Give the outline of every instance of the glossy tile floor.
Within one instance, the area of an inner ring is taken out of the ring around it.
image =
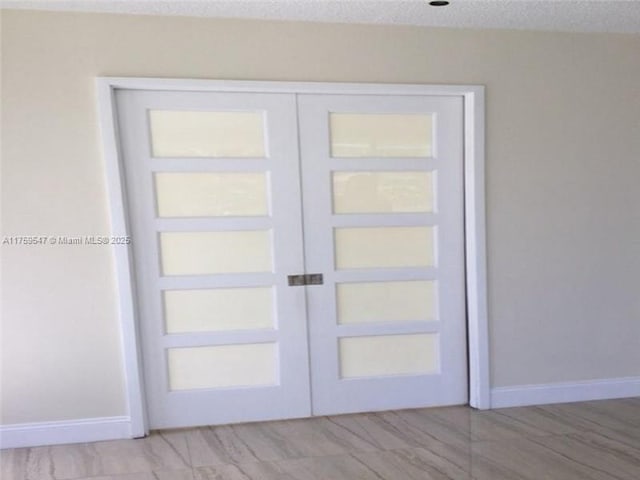
[[[360,414],[274,422],[153,432],[145,439],[7,450],[1,452],[1,480],[91,479],[96,480],[343,480],[428,480],[433,479],[474,480],[587,480],[640,479],[640,398],[504,409],[480,412],[464,407],[453,407]]]

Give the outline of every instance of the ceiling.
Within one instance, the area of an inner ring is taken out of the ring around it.
[[[466,28],[489,28],[589,32],[640,33],[640,0],[534,0],[451,0],[448,7],[433,7],[428,5],[428,0],[185,0],[181,1],[153,0],[0,0],[0,7],[8,8],[100,12],[160,15],[174,15],[204,17],[241,18],[348,23],[409,25]]]

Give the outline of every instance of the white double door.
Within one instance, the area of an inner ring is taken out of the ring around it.
[[[135,279],[149,424],[153,428],[214,424],[415,407],[467,403],[467,386],[463,231],[462,98],[453,96],[326,95],[322,94],[197,92],[120,90],[115,94],[135,266]]]

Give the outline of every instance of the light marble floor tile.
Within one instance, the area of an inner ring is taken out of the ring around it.
[[[282,471],[272,462],[257,462],[240,465],[224,464],[214,466],[194,468],[194,476],[195,480],[278,480],[290,479],[293,477],[286,477]]]
[[[518,472],[519,468],[515,468],[507,466],[503,463],[498,463],[494,462],[489,459],[473,453],[470,458],[470,470],[473,480],[527,480],[529,479]],[[551,480],[553,479],[542,477],[537,480]],[[561,480],[558,478],[554,478],[553,480]]]
[[[465,407],[450,407],[448,408],[425,409],[409,411],[409,415],[424,416],[420,423],[436,423],[447,428],[449,432],[457,432],[458,436],[465,436],[472,441],[491,440],[498,440],[518,437],[541,436],[576,432],[580,430],[570,423],[564,422],[561,417],[548,412],[538,410],[534,407],[526,407],[480,411],[475,410]]]
[[[338,415],[327,417],[327,420],[336,424],[345,429],[369,444],[374,446],[379,450],[389,450],[407,448],[413,446],[415,442],[408,441],[406,435],[384,420],[379,414],[373,413],[360,414]]]
[[[52,447],[35,447],[33,448],[23,448],[0,451],[0,479],[5,480],[53,480],[54,478],[49,452]]]
[[[258,424],[216,426],[199,428],[187,434],[187,441],[193,464],[198,467],[205,466],[231,464],[241,464],[304,456],[302,448],[282,437],[271,423],[260,423]]]
[[[421,449],[408,449],[404,450],[354,453],[350,455],[317,457],[285,460],[274,462],[260,462],[238,465],[226,465],[196,468],[195,473],[196,480],[348,480],[468,480],[472,479],[466,470],[448,459]]]
[[[320,417],[309,419],[199,428],[187,434],[187,441],[194,466],[206,466],[233,463],[239,464],[263,461],[272,461],[293,458],[339,455],[355,451],[375,451],[378,447],[364,436],[329,418]]]
[[[434,415],[427,409],[384,412],[376,414],[385,428],[414,448],[429,448],[443,444],[464,448],[468,447],[471,440],[469,422],[468,409],[464,407],[449,408],[444,417]]]
[[[275,431],[288,442],[297,445],[298,449],[303,450],[303,456],[313,457],[317,456],[342,455],[354,451],[368,451],[377,450],[379,446],[369,438],[359,435],[342,424],[329,417],[317,417],[317,418],[280,422],[275,425]]]
[[[473,440],[506,440],[512,438],[550,435],[554,433],[544,428],[542,423],[538,424],[516,416],[505,414],[501,411],[471,412],[471,436]]]
[[[381,478],[392,480],[398,479],[415,480],[431,479],[444,480],[470,480],[471,465],[469,451],[465,449],[460,450],[450,446],[444,446],[439,452],[419,448],[377,452],[370,452],[354,453],[353,457],[360,461]]]
[[[168,431],[164,432],[153,432],[147,437],[142,439],[101,442],[75,445],[70,448],[64,447],[52,447],[51,455],[55,479],[60,480],[74,479],[82,476],[117,475],[132,473],[141,473],[157,471],[189,469],[191,465],[185,436],[182,431]]]
[[[624,431],[630,428],[636,428],[640,427],[638,416],[637,408],[631,407],[619,400],[608,400],[610,401],[587,402],[545,405],[538,408],[556,414],[564,418],[565,421],[573,423],[578,428],[585,430],[593,430],[612,429]],[[626,408],[621,408],[624,404]]]
[[[638,480],[640,476],[640,444],[637,449],[592,432],[585,432],[562,436],[539,438],[530,438],[531,441],[543,446],[544,448],[557,453],[580,464],[588,466],[596,471],[605,472],[617,478],[627,480]]]
[[[128,474],[187,469],[191,467],[185,438],[183,432],[153,432],[145,439],[111,441],[19,449],[3,453],[2,480],[67,480],[90,477]],[[9,457],[8,468],[4,464],[5,453]],[[5,467],[9,472],[5,474]]]
[[[496,432],[496,429],[492,429],[497,435],[493,436],[487,432],[482,433],[476,431],[475,438],[488,439],[498,439],[515,435],[556,435],[573,433],[583,431],[569,421],[568,421],[561,415],[541,409],[537,407],[516,407],[512,408],[499,409],[487,412],[471,412],[472,416],[485,419],[490,422],[494,420],[501,425],[501,432]]]
[[[179,471],[164,471],[140,473],[117,475],[87,477],[73,480],[194,480],[194,475],[192,470],[181,470]]]
[[[318,457],[284,460],[276,462],[259,462],[237,465],[224,465],[198,468],[194,470],[196,480],[334,480],[350,479],[367,480],[388,480],[379,476],[363,463],[350,456],[326,456]],[[401,480],[400,476],[393,480]]]
[[[581,409],[588,411],[592,415],[605,416],[610,417],[626,425],[640,428],[640,416],[638,413],[638,404],[632,399],[619,399],[614,402],[606,401],[599,401],[585,402],[581,405]]]
[[[504,468],[528,480],[620,480],[620,478],[607,472],[605,464],[585,464],[574,458],[569,457],[543,443],[554,437],[535,437],[535,441],[527,438],[516,438],[500,441],[483,441],[474,443],[472,447],[473,453],[473,464],[481,459],[491,462],[494,466]],[[476,476],[480,476],[476,471],[471,471]],[[567,440],[563,436],[557,438]]]
[[[624,430],[604,429],[599,429],[594,431],[594,433],[598,432],[597,433],[602,436],[610,439],[627,445],[633,448],[640,448],[640,428],[628,428]]]

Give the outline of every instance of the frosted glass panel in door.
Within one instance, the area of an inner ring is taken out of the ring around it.
[[[434,373],[439,369],[438,348],[438,334],[410,334],[408,335],[389,335],[358,337],[348,337],[339,339],[340,367],[341,378],[366,377],[396,375],[413,375]]]
[[[433,242],[433,229],[429,227],[365,227],[361,228],[335,228],[335,259],[336,267],[340,269],[356,268],[424,267],[432,266],[434,261]]]
[[[262,216],[268,214],[267,182],[266,174],[262,173],[156,173],[155,177],[157,208],[159,217],[192,217],[215,216]]]
[[[394,282],[344,283],[336,285],[337,316],[338,324],[344,324],[389,321],[427,321],[436,319],[434,281],[398,281]]]
[[[432,176],[430,172],[409,171],[391,172],[374,172],[362,171],[354,172],[342,171],[332,173],[333,183],[333,203],[334,213],[380,213],[431,212],[433,208],[433,199]]]
[[[260,344],[243,344],[185,348],[173,348],[168,350],[168,365],[170,390],[177,390],[264,385],[274,385],[278,383],[277,372],[278,367],[277,348],[274,343],[262,343]]]
[[[432,116],[428,114],[398,114],[330,113],[329,117],[330,131],[330,149],[332,157],[430,157],[432,153]]]
[[[251,272],[272,272],[272,253],[271,236],[269,231],[259,230],[257,231],[194,232],[164,232],[160,234],[160,247],[162,271],[164,275],[190,275]]]
[[[166,329],[167,333],[177,333],[211,331],[262,329],[273,328],[273,295],[272,288],[265,287],[261,288],[227,288],[192,290],[169,290],[164,292],[164,310]]]
[[[264,117],[263,112],[188,111],[150,110],[149,115],[152,153],[154,157],[264,157],[266,153],[265,146]]]

